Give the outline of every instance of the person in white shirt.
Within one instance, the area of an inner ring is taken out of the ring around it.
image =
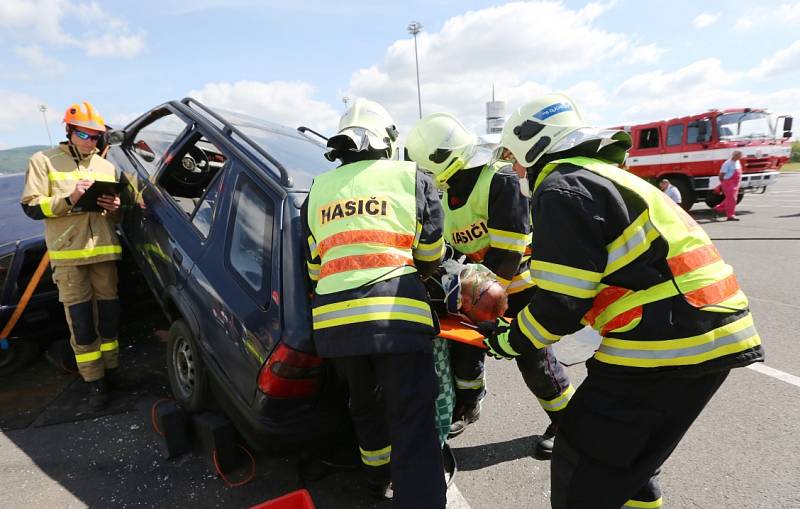
[[[662,191],[671,199],[677,204],[681,204],[682,200],[681,194],[677,187],[671,184],[669,180],[665,178],[660,181],[659,186]]]

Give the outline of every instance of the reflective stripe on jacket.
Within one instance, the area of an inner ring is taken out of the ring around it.
[[[29,161],[21,202],[28,215],[37,219],[44,219],[46,244],[49,251],[52,266],[73,266],[120,259],[122,250],[115,229],[115,219],[113,215],[96,212],[72,212],[72,207],[66,199],[74,189],[78,180],[87,179],[98,181],[116,181],[115,167],[95,152],[81,159],[72,155],[69,144],[61,144],[55,148],[34,154]]]

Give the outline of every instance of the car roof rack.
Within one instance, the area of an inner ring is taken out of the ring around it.
[[[236,134],[239,138],[248,144],[250,148],[254,150],[270,162],[279,170],[280,174],[281,184],[286,187],[293,187],[292,179],[285,167],[260,146],[251,140],[223,117],[196,99],[190,97],[186,97],[179,102],[188,107],[197,109],[201,113],[210,117],[222,125],[222,131],[225,136],[231,137],[232,134]]]
[[[307,132],[309,132],[327,142],[329,138],[310,128],[305,126],[299,126],[298,128],[297,126],[297,131],[303,134]]]

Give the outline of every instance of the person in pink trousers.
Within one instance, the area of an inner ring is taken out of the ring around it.
[[[732,152],[731,157],[722,164],[719,175],[721,188],[724,195],[723,201],[713,209],[717,212],[725,214],[728,221],[737,221],[740,219],[735,216],[735,209],[737,202],[738,191],[742,173],[742,167],[740,161],[742,155],[741,151],[736,150]]]

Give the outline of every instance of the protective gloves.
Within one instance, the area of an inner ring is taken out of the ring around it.
[[[506,321],[503,317],[499,317],[495,322],[490,321],[480,322],[478,325],[478,329],[481,334],[485,336],[484,343],[487,346],[488,354],[496,359],[504,359],[509,360],[521,355],[513,349],[509,343],[510,322]]]

